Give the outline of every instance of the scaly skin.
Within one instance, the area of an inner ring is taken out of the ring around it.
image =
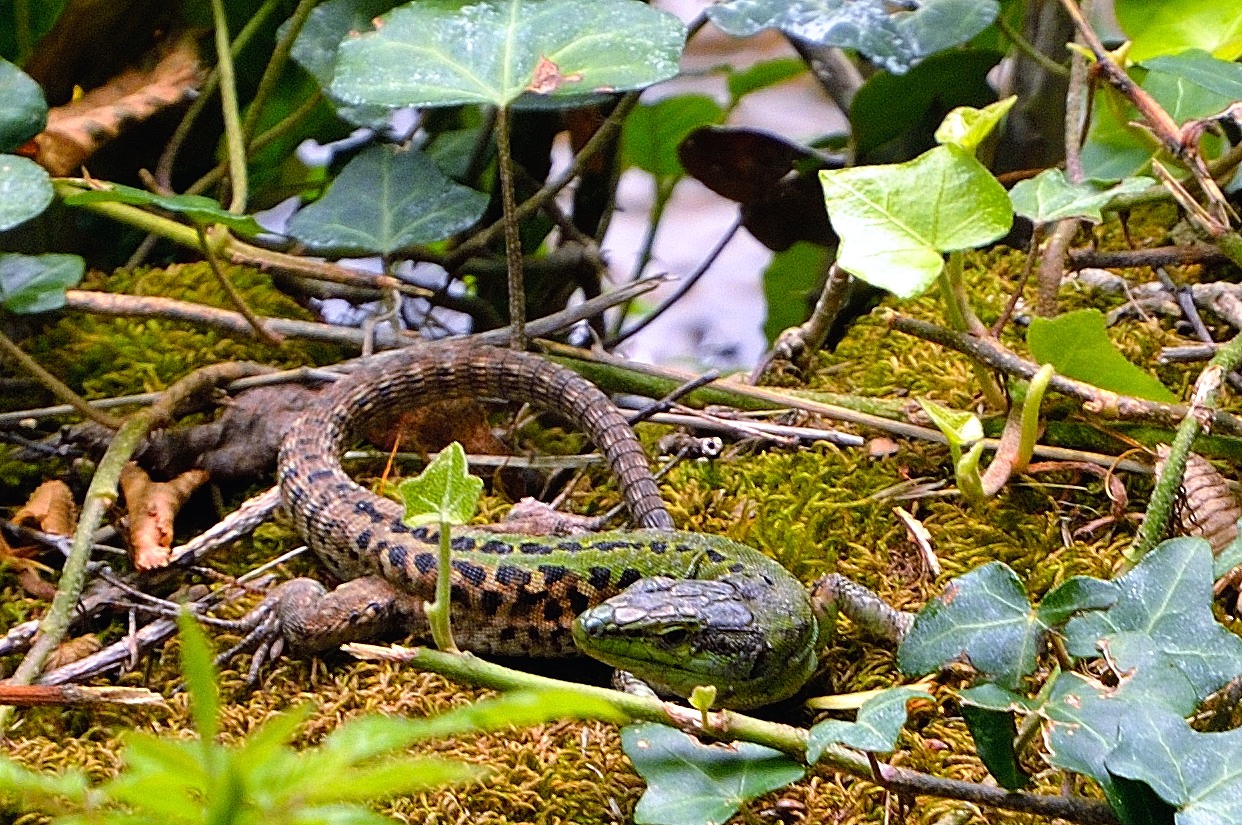
[[[720,537],[674,530],[634,433],[604,394],[575,373],[537,356],[480,346],[443,343],[412,348],[337,384],[326,404],[304,416],[291,430],[280,451],[278,475],[283,502],[307,543],[345,584],[329,595],[308,579],[284,585],[277,607],[286,641],[296,650],[318,651],[394,629],[426,636],[423,602],[432,599],[436,575],[435,529],[405,527],[399,504],[374,495],[348,478],[339,466],[339,453],[358,437],[359,425],[379,413],[465,396],[488,396],[535,404],[572,421],[603,451],[640,530],[607,532],[572,538],[550,538],[461,529],[453,533],[452,618],[457,644],[475,652],[527,656],[560,656],[575,653],[575,639],[582,651],[628,670],[660,691],[686,696],[697,685],[715,685],[720,706],[747,708],[778,701],[795,693],[816,670],[820,633],[807,589],[778,564],[754,550]],[[574,616],[590,610],[575,626]]]

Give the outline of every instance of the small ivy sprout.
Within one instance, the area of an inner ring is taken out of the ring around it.
[[[403,522],[411,528],[436,523],[439,528],[439,547],[435,601],[424,604],[433,640],[438,649],[450,652],[459,652],[452,637],[449,616],[451,585],[451,526],[466,524],[476,511],[483,484],[482,480],[469,474],[465,452],[459,442],[452,442],[416,478],[404,480],[396,489],[405,507]]]

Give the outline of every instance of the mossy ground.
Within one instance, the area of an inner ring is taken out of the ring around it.
[[[903,442],[893,454],[873,459],[863,450],[818,446],[809,450],[742,453],[721,461],[680,464],[662,486],[679,527],[724,534],[769,552],[805,581],[835,570],[870,585],[899,607],[916,608],[935,594],[946,579],[995,559],[1013,566],[1036,597],[1073,574],[1109,577],[1132,530],[1124,523],[1084,540],[1073,531],[1110,508],[1099,480],[1066,474],[1015,479],[994,499],[975,508],[949,495],[902,502],[929,530],[944,573],[931,581],[889,502],[875,496],[909,478],[953,479],[946,450],[933,445]],[[620,750],[617,731],[600,724],[562,723],[434,744],[430,750],[493,768],[491,778],[473,786],[400,800],[383,809],[400,821],[415,823],[627,823],[643,787]],[[248,693],[236,669],[223,674],[225,738],[238,739],[272,714],[307,701],[314,709],[298,744],[313,744],[348,717],[369,712],[424,716],[478,698],[483,692],[395,666],[334,658],[283,662],[269,669],[259,690]],[[273,359],[278,353],[176,325],[77,317],[59,322],[38,339],[33,350],[47,359],[55,352],[63,375],[95,395],[162,387],[199,363],[238,357]],[[835,354],[822,356],[808,383],[813,388],[893,399],[927,397],[962,410],[979,403],[966,359],[892,332],[875,319],[862,319]],[[168,711],[101,708],[86,710],[40,709],[24,713],[7,741],[7,753],[44,769],[76,763],[101,778],[118,769],[121,734],[134,727],[172,736],[189,735],[185,696],[174,695]],[[751,803],[737,822],[803,821],[847,824],[885,821],[883,790],[870,783],[815,770],[806,780]],[[945,777],[981,782],[986,777],[946,690],[937,711],[916,714],[892,762]],[[846,630],[837,641],[818,689],[845,692],[888,686],[899,680],[891,650],[858,638]],[[985,323],[998,316],[1023,260],[1019,253],[998,252],[971,257],[966,273]],[[1172,336],[1156,322],[1129,322],[1109,334],[1132,360],[1146,364]],[[177,678],[175,641],[120,681],[167,690]],[[10,585],[4,590],[0,619],[14,623],[42,609]],[[266,558],[295,539],[283,527],[267,527],[245,555]],[[611,485],[603,482],[581,488],[574,499],[578,511],[597,511],[614,499]],[[949,800],[922,800],[904,821],[932,824],[957,807]],[[152,271],[123,285],[128,291],[156,281],[183,290],[185,267],[174,274]],[[964,822],[1030,823],[1047,821],[1031,816],[990,812]],[[1192,381],[1193,369],[1161,368],[1158,376],[1176,390]],[[1035,790],[1057,794],[1064,777],[1054,771],[1035,777]],[[1162,221],[1131,228],[1147,244],[1161,241]],[[935,300],[925,299],[901,309],[939,321]],[[1127,478],[1132,496],[1141,500],[1149,481]],[[315,361],[320,354],[312,348],[288,356],[289,362]],[[489,497],[482,516],[494,519],[505,502]],[[1089,304],[1096,299],[1067,290],[1067,303]],[[1115,243],[1116,228],[1099,231],[1103,243]]]

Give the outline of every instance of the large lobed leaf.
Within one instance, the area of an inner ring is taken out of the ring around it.
[[[52,201],[54,192],[47,172],[31,160],[15,155],[0,154],[0,231],[11,229],[42,213]]]
[[[45,127],[48,109],[39,84],[9,61],[0,58],[0,152],[12,151],[39,133]]]
[[[1028,334],[1028,344],[1035,359],[1042,364],[1051,364],[1060,375],[1082,381],[1105,390],[1164,403],[1176,403],[1176,396],[1150,374],[1128,361],[1107,338],[1104,315],[1096,309],[1084,309],[1065,313],[1055,318],[1033,318]]]
[[[85,263],[81,256],[50,253],[34,256],[11,253],[0,253],[0,307],[17,314],[31,314],[58,309],[65,305],[65,291],[79,283],[84,275]]]
[[[376,30],[347,40],[340,45],[331,93],[347,103],[395,107],[482,104],[497,106],[540,105],[539,97],[579,99],[594,93],[639,89],[676,75],[686,29],[676,17],[634,0],[484,0],[466,5],[458,0],[420,0],[400,7],[376,21]]]
[[[855,49],[883,68],[896,74],[904,73],[925,57],[966,42],[989,26],[999,13],[999,3],[994,0],[926,0],[913,9],[890,10],[895,5],[882,0],[725,0],[708,8],[707,14],[710,20],[723,31],[735,37],[748,37],[768,28],[776,28],[795,39],[822,46]]]

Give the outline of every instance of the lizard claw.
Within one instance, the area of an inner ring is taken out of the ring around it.
[[[253,689],[258,686],[260,674],[265,665],[280,658],[284,651],[286,634],[284,617],[323,597],[327,590],[319,583],[309,578],[297,578],[281,584],[258,606],[237,623],[237,628],[248,632],[235,645],[218,655],[215,660],[217,667],[222,667],[238,655],[248,652],[253,652],[246,679],[247,688]]]

